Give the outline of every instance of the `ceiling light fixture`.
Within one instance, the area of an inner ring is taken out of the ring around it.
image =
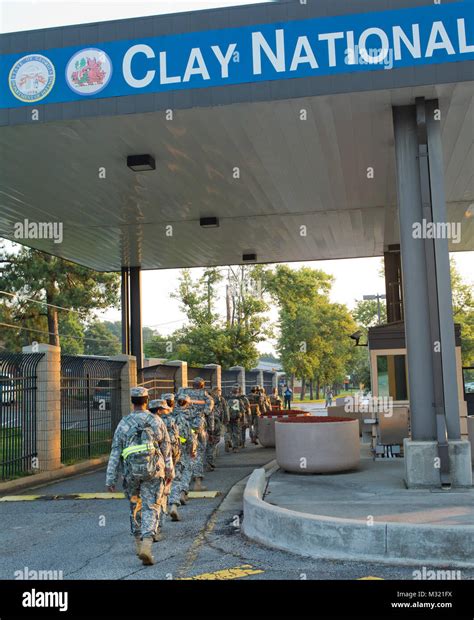
[[[155,170],[155,161],[154,157],[148,154],[144,154],[142,155],[132,155],[127,157],[127,166],[132,170],[136,172],[148,171]]]

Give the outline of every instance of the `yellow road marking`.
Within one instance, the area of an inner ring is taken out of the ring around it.
[[[367,576],[365,577],[359,578],[356,580],[383,580],[385,579],[374,576]]]
[[[217,497],[220,493],[217,491],[189,491],[188,496],[188,498],[193,499],[209,499]]]
[[[42,496],[36,495],[24,495],[20,496],[7,496],[0,498],[0,502],[7,502],[26,501],[32,501],[40,498]]]
[[[179,578],[179,580],[223,580],[238,579],[246,577],[250,575],[260,574],[264,572],[264,570],[256,569],[250,565],[243,565],[232,568],[220,570],[214,572],[201,574],[191,577]]]
[[[17,502],[41,500],[112,500],[125,499],[124,493],[118,492],[113,493],[105,492],[98,492],[94,493],[79,493],[48,495],[14,495],[1,497],[0,502]],[[202,491],[196,492],[190,491],[188,497],[191,499],[211,499],[217,497],[220,493],[217,491]]]

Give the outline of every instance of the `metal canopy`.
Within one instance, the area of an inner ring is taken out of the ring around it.
[[[449,245],[451,251],[474,250],[474,81],[473,62],[467,62],[326,78],[309,78],[210,89],[159,96],[147,95],[38,106],[46,116],[41,123],[25,123],[29,107],[0,113],[0,235],[98,270],[119,271],[122,266],[140,266],[144,269],[178,268],[241,263],[243,253],[256,253],[258,263],[381,256],[388,245],[399,243],[392,106],[413,104],[417,96],[440,101],[448,221],[462,224],[461,243]],[[66,45],[68,32],[76,43],[91,45],[101,28],[119,38],[152,24],[170,32],[193,31],[192,16],[166,16],[105,24],[8,35],[8,52],[20,52],[44,45],[48,35]],[[212,16],[217,28],[229,23],[229,16],[238,16],[237,24],[275,21],[279,16],[296,17],[295,2],[198,13],[195,27],[200,30]],[[15,239],[15,224],[26,219],[32,222],[63,222],[63,243],[42,239]],[[156,171],[136,173],[127,168],[126,155],[151,153],[156,161]],[[201,229],[199,217],[218,216],[220,228]],[[317,10],[333,14],[350,11],[346,2],[344,10],[322,1]],[[350,12],[374,10],[374,3],[352,2]],[[412,0],[403,6],[427,5],[424,0]],[[168,106],[174,111],[172,121],[165,115]],[[378,11],[389,7],[389,3],[379,2]]]

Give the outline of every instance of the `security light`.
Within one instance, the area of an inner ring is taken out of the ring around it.
[[[359,344],[359,341],[363,334],[362,333],[359,329],[358,331],[357,331],[350,335],[350,338],[356,341],[355,344],[355,346],[368,346],[368,344]]]
[[[148,154],[144,154],[142,155],[132,155],[127,157],[127,166],[132,170],[136,172],[148,171],[155,170],[155,161],[154,157]]]
[[[254,253],[246,253],[248,254],[243,254],[242,259],[245,262],[255,262],[257,259],[257,255]]]
[[[210,228],[219,227],[219,219],[216,217],[204,217],[200,218],[200,226],[204,228]]]

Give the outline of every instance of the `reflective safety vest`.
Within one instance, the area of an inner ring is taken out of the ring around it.
[[[135,445],[125,448],[122,452],[122,457],[125,461],[131,454],[153,451],[155,450],[154,445],[150,443]]]

